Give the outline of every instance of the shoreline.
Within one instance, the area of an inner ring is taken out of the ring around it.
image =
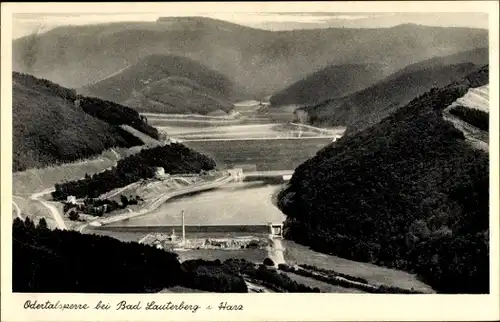
[[[187,194],[213,189],[218,187],[231,181],[233,176],[230,174],[226,174],[226,175],[211,182],[199,184],[194,184],[190,186],[172,191],[167,192],[160,195],[154,199],[151,204],[147,205],[140,210],[136,212],[131,212],[108,217],[106,218],[94,220],[94,221],[87,223],[87,225],[95,227],[99,227],[104,226],[108,224],[133,218],[140,216],[145,215],[155,210],[164,203],[170,199],[181,196]]]

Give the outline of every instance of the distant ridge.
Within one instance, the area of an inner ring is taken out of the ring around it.
[[[380,64],[349,64],[347,65],[335,65],[324,68],[285,88],[271,96],[270,102],[273,106],[290,105],[294,104],[299,105],[310,104],[320,102],[330,98],[344,96],[363,89],[379,81],[385,77],[385,66]]]
[[[347,125],[347,132],[351,133],[376,123],[393,112],[397,108],[406,104],[415,97],[424,93],[434,87],[440,87],[459,80],[475,70],[488,63],[488,51],[485,47],[442,57],[437,57],[414,64],[408,66],[387,77],[373,85],[355,93],[342,97],[332,98],[316,104],[312,104],[299,109],[296,115],[301,117],[304,122],[320,125]]]
[[[253,98],[258,99],[270,95],[326,66],[353,64],[381,64],[387,66],[387,73],[392,73],[410,64],[437,56],[451,55],[463,51],[488,46],[488,32],[482,29],[464,28],[417,27],[400,26],[389,28],[365,29],[345,28],[307,29],[275,32],[261,29],[256,29],[214,19],[195,17],[183,17],[151,22],[137,22],[117,23],[83,26],[69,26],[56,28],[42,34],[18,39],[13,42],[13,70],[29,73],[55,82],[68,87],[79,88],[102,79],[153,54],[185,56],[226,76]]]

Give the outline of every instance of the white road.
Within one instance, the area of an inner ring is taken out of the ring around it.
[[[59,229],[64,230],[68,229],[61,215],[58,210],[53,204],[42,199],[39,199],[45,195],[49,194],[54,191],[56,190],[52,189],[48,189],[41,192],[35,193],[30,196],[30,199],[38,201],[47,208],[48,208],[51,213],[52,216],[57,224]]]
[[[110,198],[115,196],[119,194],[125,190],[133,187],[139,184],[139,182],[134,182],[130,184],[115,191],[108,194],[106,193],[100,196],[102,197],[99,198]]]
[[[12,203],[16,211],[16,216],[20,219],[22,220],[23,219],[21,215],[21,211],[18,205],[13,201],[12,202]]]

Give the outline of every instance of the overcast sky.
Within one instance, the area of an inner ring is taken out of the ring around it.
[[[58,26],[69,25],[81,25],[101,23],[131,21],[156,21],[158,17],[177,16],[204,16],[228,21],[251,27],[273,30],[287,30],[305,28],[324,28],[331,27],[364,28],[389,27],[405,23],[413,23],[432,26],[452,26],[482,28],[488,29],[488,15],[483,13],[380,13],[318,12],[300,13],[294,12],[278,12],[256,13],[251,12],[239,13],[199,13],[171,14],[158,12],[136,14],[128,13],[108,14],[44,14],[26,13],[13,15],[13,38],[18,38],[34,32],[43,32]]]

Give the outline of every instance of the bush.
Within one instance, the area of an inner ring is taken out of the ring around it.
[[[69,214],[69,219],[73,221],[78,221],[80,219],[79,215],[76,211],[72,210],[71,210]]]
[[[239,267],[232,266],[225,263],[221,263],[220,260],[208,261],[199,259],[197,260],[188,260],[183,262],[181,266],[186,275],[186,286],[191,288],[213,292],[222,292],[245,293],[249,291],[243,278],[239,273]]]
[[[275,263],[269,258],[265,258],[263,262],[264,265],[269,266],[275,266]]]

